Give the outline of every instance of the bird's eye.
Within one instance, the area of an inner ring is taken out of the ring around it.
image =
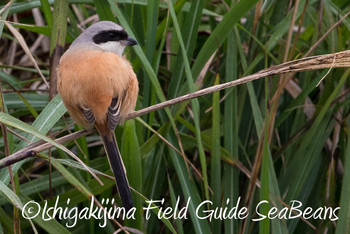
[[[112,31],[111,31],[109,32],[108,33],[109,37],[113,38],[116,37],[116,32]]]

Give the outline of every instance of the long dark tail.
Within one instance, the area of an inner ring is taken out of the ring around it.
[[[123,205],[127,211],[131,209],[133,207],[133,203],[131,195],[131,193],[124,165],[121,157],[115,137],[114,133],[112,132],[111,131],[109,135],[101,135],[104,145],[109,161],[111,167],[113,171],[116,182],[117,188],[122,201]]]

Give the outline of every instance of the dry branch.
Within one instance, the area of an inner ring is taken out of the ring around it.
[[[254,74],[244,77],[225,83],[213,86],[188,94],[142,109],[134,112],[129,115],[127,119],[131,119],[169,106],[192,99],[201,96],[232,87],[265,77],[283,74],[291,72],[297,72],[309,70],[314,70],[327,68],[340,67],[350,67],[350,50],[332,54],[321,55],[309,57],[297,60],[295,60],[271,67],[260,71]]]
[[[7,157],[3,158],[0,162],[0,169],[13,164],[17,162],[21,161],[27,158],[35,156],[36,154],[49,149],[53,147],[53,145],[44,141],[40,140],[40,141],[35,142]],[[60,144],[71,141],[80,137],[85,136],[91,133],[91,131],[84,130],[80,130],[80,131],[75,132],[60,138],[59,138],[54,141]]]
[[[240,85],[251,81],[270,76],[283,74],[291,72],[296,72],[329,68],[329,69],[339,67],[350,67],[350,50],[339,52],[338,53],[314,56],[291,61],[262,70],[254,74],[234,80],[233,81],[213,86],[191,93],[157,104],[131,113],[126,119],[132,119],[145,114],[182,102],[221,90]],[[52,147],[52,145],[48,143],[44,143],[42,140],[34,143],[19,151],[7,157],[0,160],[0,168],[8,166],[14,163],[36,155],[36,154]],[[91,132],[83,130],[62,137],[56,140],[57,143],[64,143],[89,134]]]

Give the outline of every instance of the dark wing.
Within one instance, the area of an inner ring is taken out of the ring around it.
[[[91,110],[91,108],[85,107],[80,107],[80,109],[82,112],[84,116],[89,123],[94,124],[95,120],[95,118]]]
[[[118,96],[117,96],[113,98],[112,99],[110,106],[108,107],[107,120],[107,125],[110,130],[114,131],[114,130],[116,126],[119,122],[120,118],[120,113],[122,101],[122,98],[118,98]],[[94,124],[95,120],[95,118],[92,112],[91,108],[80,106],[82,107],[79,107],[84,116],[89,123]]]
[[[108,114],[107,125],[110,130],[114,131],[114,130],[120,119],[120,114],[122,99],[117,96],[113,98],[112,99],[111,103],[108,109]]]

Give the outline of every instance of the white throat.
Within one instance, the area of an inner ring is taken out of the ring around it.
[[[105,51],[114,53],[120,55],[118,56],[122,56],[123,52],[125,48],[125,46],[121,45],[120,42],[116,41],[108,41],[108,42],[96,45],[100,48]]]

